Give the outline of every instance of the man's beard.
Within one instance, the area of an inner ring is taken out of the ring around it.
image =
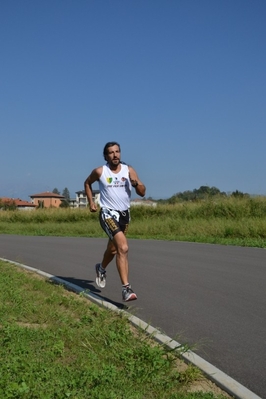
[[[116,166],[120,163],[120,159],[118,158],[116,159],[114,159],[111,161],[110,162],[111,165]]]

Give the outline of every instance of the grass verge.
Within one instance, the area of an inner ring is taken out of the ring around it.
[[[191,365],[186,365],[180,359],[182,348],[178,351],[171,351],[164,347],[158,345],[142,331],[134,329],[122,313],[115,313],[99,307],[80,295],[69,292],[61,286],[55,285],[42,277],[19,268],[7,262],[0,261],[1,278],[0,283],[0,358],[1,362],[0,381],[0,397],[7,399],[11,398],[30,399],[61,399],[66,398],[85,399],[147,399],[151,398],[166,399],[221,399],[229,397],[203,377],[198,369]]]

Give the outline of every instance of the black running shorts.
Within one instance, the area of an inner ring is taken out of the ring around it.
[[[130,220],[130,214],[129,210],[123,211],[119,211],[106,208],[101,208],[101,210],[99,216],[100,224],[102,228],[106,233],[111,240],[112,240],[115,235],[116,234],[121,231],[126,235],[128,227]]]

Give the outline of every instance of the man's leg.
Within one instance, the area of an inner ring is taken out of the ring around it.
[[[116,253],[116,249],[114,245],[110,239],[109,239],[106,250],[105,251],[103,257],[102,262],[95,265],[96,275],[96,283],[100,288],[104,288],[106,285],[106,268],[108,265],[113,259]]]
[[[127,239],[123,232],[119,231],[121,232],[116,233],[113,239],[113,243],[116,249],[116,262],[117,268],[121,281],[122,285],[126,285],[129,283],[128,280],[128,244]]]
[[[123,286],[128,284],[128,245],[126,237],[121,231],[114,235],[113,241],[109,239],[106,250],[105,250],[101,264],[97,264],[96,267],[97,279],[104,273],[104,278],[102,275],[102,279],[106,279],[105,271],[107,266],[113,259],[116,254],[116,261],[117,269]],[[98,282],[98,285],[103,288],[105,285],[105,280],[104,283]]]
[[[106,250],[105,250],[102,261],[100,265],[100,272],[102,267],[104,271],[106,268],[113,259],[116,254],[116,261],[117,269],[123,286],[124,285],[128,284],[128,245],[127,240],[123,232],[121,231],[114,235],[113,241],[109,239]]]
[[[128,243],[125,234],[119,231],[114,237],[113,241],[115,245],[117,250],[116,259],[117,268],[119,273],[122,284],[122,297],[123,301],[127,302],[129,301],[136,300],[137,296],[134,292],[129,284],[128,277],[129,270],[128,263]]]
[[[104,253],[103,258],[103,259],[101,264],[103,268],[104,270],[113,259],[117,252],[116,248],[113,242],[109,239],[107,246],[107,247]]]
[[[113,239],[113,241],[109,240],[103,259],[102,266],[104,270],[114,257],[116,254],[116,263],[118,272],[121,280],[122,286],[122,297],[123,301],[129,301],[136,300],[137,296],[134,292],[129,284],[128,277],[128,243],[126,237],[124,233],[120,231],[120,232],[116,233]]]

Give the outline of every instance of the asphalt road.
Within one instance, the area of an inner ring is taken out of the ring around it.
[[[143,320],[164,332],[181,343],[188,342],[196,353],[262,398],[266,398],[266,250],[262,249],[190,243],[146,240],[129,240],[130,281],[139,299],[130,303],[130,311]],[[123,304],[121,298],[121,287],[114,261],[109,265],[106,288],[102,291],[97,288],[94,282],[95,275],[94,264],[99,261],[107,243],[107,239],[82,238],[36,237],[0,235],[0,257],[19,262],[57,276],[90,290],[121,308]]]

